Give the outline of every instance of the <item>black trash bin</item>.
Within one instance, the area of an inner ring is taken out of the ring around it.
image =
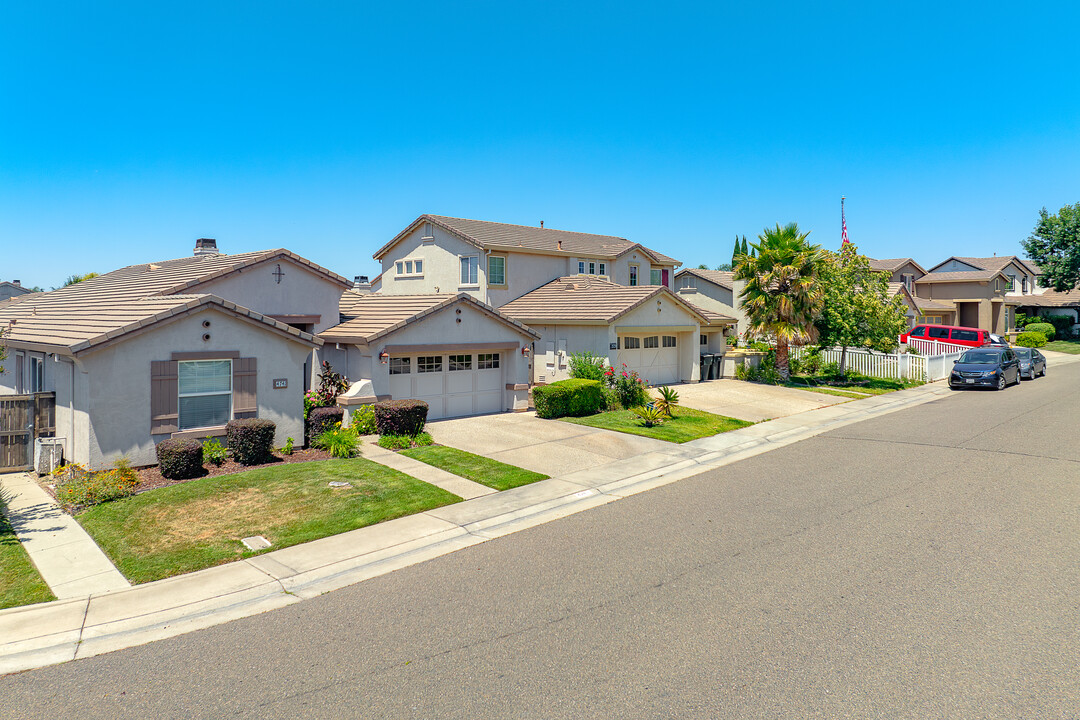
[[[707,380],[711,365],[710,355],[704,353],[700,355],[700,370],[699,381]]]

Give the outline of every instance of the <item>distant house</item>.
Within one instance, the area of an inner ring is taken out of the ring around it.
[[[222,436],[227,420],[250,417],[268,418],[277,424],[277,443],[303,438],[303,393],[317,367],[316,351],[324,342],[314,334],[338,322],[339,297],[351,286],[346,279],[284,249],[233,255],[218,254],[215,241],[203,239],[192,257],[129,266],[52,292],[28,294],[0,304],[0,327],[5,327],[9,358],[0,380],[0,394],[55,392],[56,435],[63,439],[65,458],[97,468],[108,466],[123,454],[136,466],[156,463],[155,443],[167,438]]]
[[[675,278],[675,291],[680,297],[697,306],[736,320],[735,332],[740,335],[746,331],[747,323],[745,315],[740,306],[740,295],[744,282],[734,280],[734,273],[730,271],[721,271],[696,268],[684,268],[677,272]]]
[[[15,297],[34,292],[30,289],[22,286],[20,280],[15,280],[11,281],[0,281],[0,302]]]

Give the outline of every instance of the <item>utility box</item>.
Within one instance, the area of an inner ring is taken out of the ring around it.
[[[34,452],[34,470],[40,475],[48,475],[63,463],[65,438],[47,437],[35,439]]]

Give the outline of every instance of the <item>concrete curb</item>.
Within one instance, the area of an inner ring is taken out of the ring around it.
[[[173,578],[94,595],[0,611],[0,675],[86,657],[159,640],[285,606],[386,573],[658,487],[841,427],[948,396],[949,389],[939,383],[813,410],[639,456],[626,463],[620,461],[414,515]]]

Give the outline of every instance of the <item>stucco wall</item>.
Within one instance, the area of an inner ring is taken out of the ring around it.
[[[395,246],[381,259],[383,272],[380,293],[388,295],[466,292],[483,301],[486,287],[486,263],[483,252],[438,227],[433,227],[433,240],[423,240],[426,225],[422,224]],[[471,287],[461,285],[459,257],[478,254],[478,285]],[[424,271],[422,277],[398,277],[395,261],[423,259]]]
[[[289,340],[275,332],[262,328],[212,309],[207,309],[82,357],[82,362],[88,374],[89,391],[85,400],[90,416],[87,460],[93,468],[110,466],[120,454],[126,454],[134,466],[156,464],[155,444],[170,436],[150,434],[151,361],[170,360],[172,352],[239,351],[241,357],[257,357],[257,389],[258,417],[273,420],[277,424],[275,445],[283,445],[287,437],[303,441],[303,364],[308,355],[309,346]],[[288,380],[288,389],[273,389],[275,377]],[[204,319],[212,322],[209,329],[202,327]],[[204,333],[212,335],[210,341],[201,340]]]
[[[314,329],[316,333],[339,323],[339,303],[345,288],[312,272],[304,266],[285,259],[281,259],[259,264],[215,281],[198,286],[193,292],[213,294],[265,315],[319,315],[321,319]],[[278,283],[274,274],[279,263],[284,274]]]

